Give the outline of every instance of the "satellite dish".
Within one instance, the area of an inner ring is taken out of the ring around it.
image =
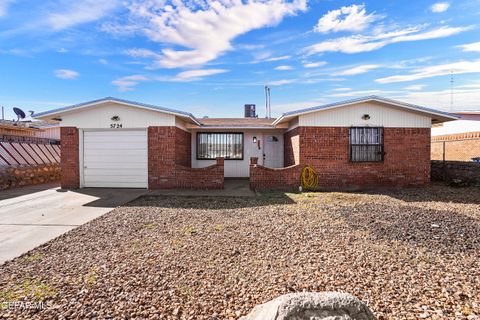
[[[14,107],[13,110],[14,112],[17,116],[17,121],[21,120],[19,119],[24,119],[26,116],[23,110],[19,109],[21,108]]]

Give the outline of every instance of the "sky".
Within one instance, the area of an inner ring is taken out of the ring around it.
[[[199,117],[242,117],[244,103],[255,103],[259,117],[264,117],[264,85],[271,87],[272,116],[277,116],[284,112],[363,96],[376,95],[447,111],[480,110],[480,0],[450,1],[372,1],[242,0],[75,0],[0,0],[0,106],[4,106],[7,120],[14,118],[12,107],[39,112],[110,96],[187,111]]]

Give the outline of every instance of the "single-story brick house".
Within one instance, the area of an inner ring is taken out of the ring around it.
[[[455,120],[455,116],[439,111],[376,96],[368,97],[288,112],[275,119],[259,118],[198,118],[187,112],[109,97],[36,114],[37,119],[59,122],[61,127],[62,188],[97,187],[168,188],[223,188],[224,178],[249,178],[251,186],[256,189],[279,188],[297,188],[300,183],[300,172],[305,165],[310,165],[318,172],[320,188],[340,189],[376,186],[402,186],[427,184],[430,179],[430,144],[432,124]]]

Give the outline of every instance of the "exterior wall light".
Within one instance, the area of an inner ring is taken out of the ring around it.
[[[255,135],[253,138],[253,143],[257,143],[257,138]]]
[[[368,114],[364,114],[362,117],[363,120],[369,120],[370,119],[370,115]]]

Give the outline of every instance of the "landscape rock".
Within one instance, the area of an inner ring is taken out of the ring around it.
[[[347,293],[333,292],[303,292],[301,293],[293,293],[283,295],[266,303],[256,306],[251,313],[246,316],[241,318],[241,320],[326,320],[368,320],[375,319],[375,317],[367,305],[352,295]]]

